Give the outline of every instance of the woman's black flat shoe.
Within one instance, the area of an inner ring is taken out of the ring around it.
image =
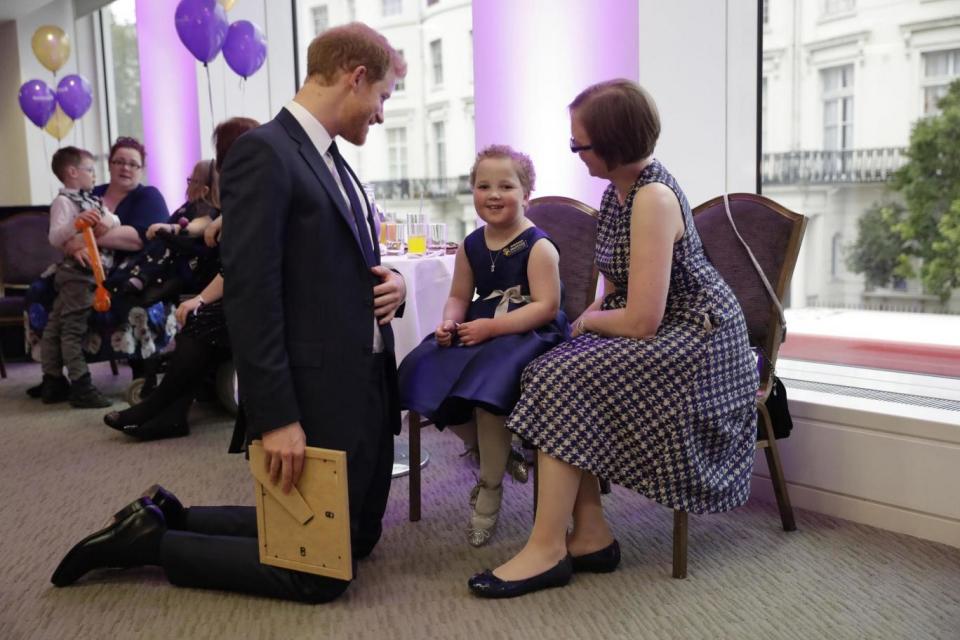
[[[487,570],[472,577],[468,582],[468,587],[474,595],[486,598],[509,598],[523,595],[544,589],[563,586],[569,583],[573,572],[571,559],[568,555],[552,568],[542,573],[523,580],[505,581],[495,576],[491,570]]]
[[[611,544],[604,548],[597,551],[579,556],[571,556],[572,568],[574,572],[608,573],[614,571],[618,565],[621,559],[620,547],[616,539]]]
[[[122,421],[120,412],[115,411],[104,415],[103,420],[105,424],[115,430],[122,431],[125,426]]]

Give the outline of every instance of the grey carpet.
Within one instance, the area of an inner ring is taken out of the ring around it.
[[[0,638],[457,638],[487,640],[503,638],[960,638],[960,550],[808,512],[797,511],[799,532],[784,534],[774,507],[756,502],[729,514],[690,518],[689,579],[671,579],[671,512],[621,488],[605,499],[608,515],[623,547],[623,564],[613,575],[576,576],[570,586],[509,601],[482,601],[470,596],[464,582],[475,571],[499,564],[522,545],[530,525],[531,485],[507,484],[501,525],[489,547],[474,550],[463,540],[473,471],[457,454],[459,442],[451,435],[425,430],[424,443],[434,456],[424,476],[424,517],[420,523],[407,522],[407,480],[396,480],[387,514],[384,538],[343,598],[329,605],[311,606],[231,594],[175,588],[167,584],[159,570],[149,568],[93,574],[70,588],[52,588],[48,578],[64,552],[147,486],[158,481],[192,504],[253,504],[252,485],[241,457],[226,455],[232,420],[212,406],[194,409],[191,437],[153,443],[134,443],[100,423],[102,411],[43,405],[23,393],[41,375],[36,364],[11,364],[9,378],[0,382],[0,484],[4,496],[0,513]],[[93,367],[95,380],[120,406],[129,371],[114,379],[105,364]]]

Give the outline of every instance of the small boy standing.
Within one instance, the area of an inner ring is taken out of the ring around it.
[[[71,251],[78,244],[71,241],[79,234],[74,224],[78,218],[90,222],[99,244],[113,230],[121,230],[119,219],[104,207],[101,200],[90,193],[95,181],[94,157],[87,151],[70,146],[59,149],[53,156],[51,168],[63,185],[50,207],[49,242],[55,247],[65,252],[65,257],[58,266],[54,279],[56,295],[41,341],[41,362],[43,374],[41,397],[45,404],[68,400],[74,408],[105,408],[113,404],[93,384],[82,350],[83,340],[88,330],[88,320],[92,305],[95,282],[86,249]],[[112,251],[101,251],[101,259],[105,272],[112,266]],[[69,382],[62,375],[66,365]]]

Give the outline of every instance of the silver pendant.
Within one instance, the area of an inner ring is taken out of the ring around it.
[[[490,271],[491,273],[495,272],[495,265],[491,264]]]

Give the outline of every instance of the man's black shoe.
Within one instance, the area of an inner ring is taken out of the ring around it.
[[[103,568],[123,568],[154,564],[158,564],[160,542],[166,529],[163,516],[160,509],[143,499],[128,516],[87,537],[73,547],[61,561],[51,577],[51,582],[58,587],[70,585],[91,570]]]
[[[167,528],[174,530],[182,530],[185,525],[185,510],[179,499],[171,492],[158,484],[154,484],[145,490],[142,496],[126,506],[114,515],[114,520],[118,522],[126,518],[145,504],[151,504],[159,508],[163,515]]]
[[[41,385],[40,396],[44,404],[52,404],[67,401],[70,397],[72,390],[70,382],[64,376],[52,376],[44,373]]]

